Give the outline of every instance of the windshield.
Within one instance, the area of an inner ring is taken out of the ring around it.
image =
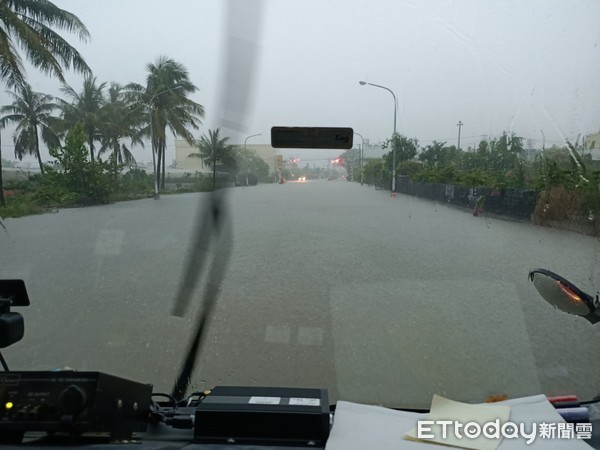
[[[15,53],[21,57],[23,80],[3,69],[0,120],[3,196],[0,211],[0,279],[24,279],[32,302],[29,308],[12,308],[25,317],[25,337],[1,352],[12,370],[72,369],[101,371],[154,385],[154,392],[171,392],[197,327],[207,286],[216,279],[214,303],[188,392],[224,385],[327,387],[331,402],[345,400],[407,408],[428,408],[434,393],[465,402],[482,402],[491,396],[575,394],[586,400],[600,394],[599,327],[553,308],[542,299],[526,275],[537,266],[557,272],[594,297],[600,286],[600,177],[599,2],[306,1],[220,2],[172,0],[135,1],[57,0],[53,2],[74,24],[71,31],[52,25],[82,59],[67,55],[56,59],[63,73],[30,59],[14,30],[9,29]],[[273,148],[269,133],[274,126],[352,127],[352,149]],[[204,226],[213,189],[223,194],[221,222],[214,228]],[[186,310],[175,316],[176,297],[185,284],[192,292]]]

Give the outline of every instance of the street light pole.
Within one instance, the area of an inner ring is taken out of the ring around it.
[[[359,81],[360,86],[368,85],[380,88],[385,90],[391,93],[393,97],[394,103],[394,128],[392,142],[392,186],[391,190],[393,195],[396,191],[396,156],[394,139],[395,139],[397,132],[396,124],[397,120],[397,100],[396,96],[392,90],[384,86],[371,83],[363,81]]]
[[[158,187],[156,160],[154,141],[153,124],[152,111],[152,107],[149,111],[150,134],[153,164],[154,188],[154,197],[153,195],[154,200],[158,200],[160,197]]]
[[[458,125],[457,123],[458,129],[458,150],[460,150],[460,142],[461,128],[463,125],[462,121],[459,120]]]
[[[155,98],[165,93],[173,91],[179,89],[183,88],[182,84],[168,89],[164,90],[153,95],[148,101],[149,110],[148,115],[149,115],[150,135],[151,145],[153,160],[154,187],[154,199],[158,200],[160,197],[158,186],[158,181],[156,161],[154,136],[153,129],[153,119],[152,114],[154,109],[152,104]],[[167,163],[163,160],[163,164]]]
[[[364,182],[364,163],[363,159],[364,155],[364,139],[362,135],[358,133],[354,132],[354,134],[359,136],[361,138],[362,144],[361,142],[360,157],[360,176],[361,186],[363,186]]]
[[[258,134],[251,135],[245,138],[244,145],[244,152],[246,175],[246,186],[248,186],[248,170],[247,151],[247,142],[250,138],[262,135],[262,133],[258,133]]]

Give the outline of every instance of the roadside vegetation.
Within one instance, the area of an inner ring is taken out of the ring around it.
[[[11,103],[0,106],[0,142],[7,129],[13,130],[14,157],[19,160],[31,155],[37,160],[40,173],[24,179],[3,182],[2,167],[7,163],[0,150],[0,217],[13,217],[44,212],[58,208],[91,205],[153,196],[155,183],[161,193],[206,191],[232,185],[243,171],[245,180],[270,181],[268,164],[250,152],[226,145],[227,137],[219,136],[220,130],[209,130],[208,135],[196,140],[194,133],[199,129],[205,108],[190,98],[198,89],[191,81],[187,68],[165,55],[146,65],[144,81],[123,83],[98,81],[79,52],[57,33],[62,31],[72,34],[85,43],[90,37],[89,32],[77,17],[48,1],[30,2],[16,0],[0,4],[0,80],[8,90]],[[197,155],[212,171],[212,176],[197,172],[172,181],[167,175],[166,146],[168,134],[184,140],[198,149]],[[60,98],[36,91],[29,86],[18,48],[35,68],[58,79],[61,84]],[[136,146],[153,155],[156,162],[156,178],[137,166],[132,150]],[[72,69],[84,75],[81,87],[67,85],[64,76],[65,69]],[[52,160],[44,163],[40,151],[42,145],[48,148]],[[210,145],[214,136],[218,137],[216,146]],[[167,191],[167,183],[176,187]]]
[[[198,139],[194,136],[204,116],[204,107],[190,98],[198,89],[191,81],[188,71],[182,64],[164,55],[147,64],[142,82],[117,83],[98,80],[79,52],[57,32],[66,32],[84,43],[91,37],[85,26],[76,16],[47,1],[32,2],[16,0],[0,3],[0,81],[8,90],[11,103],[0,106],[0,217],[16,217],[55,209],[151,197],[156,185],[161,193],[207,191],[224,187],[274,181],[267,164],[251,152],[230,144],[220,129],[210,130]],[[534,154],[523,148],[523,138],[505,132],[501,137],[480,141],[476,147],[464,150],[440,141],[421,147],[417,139],[396,134],[383,145],[388,151],[383,158],[366,160],[364,164],[364,182],[384,188],[391,186],[392,148],[396,155],[398,179],[417,182],[445,184],[468,188],[515,189],[537,191],[537,200],[532,217],[533,222],[541,224],[564,221],[587,221],[600,230],[600,165],[577,143],[541,150]],[[176,180],[169,179],[166,172],[166,145],[168,134],[185,140],[198,150],[189,156],[199,158],[212,174],[188,174]],[[1,140],[7,129],[15,130],[11,137],[16,160],[32,155],[37,161],[40,173],[25,179],[4,182]],[[61,82],[61,98],[35,91],[28,83],[21,55],[35,68]],[[284,178],[323,178],[323,169],[289,163],[280,170]],[[155,177],[137,166],[131,148],[138,146],[151,154],[156,162]],[[338,163],[352,172],[350,179],[361,181],[357,150],[351,150],[341,155]],[[83,75],[83,83],[80,87],[66,85],[64,71],[72,69]],[[48,147],[52,160],[44,163],[40,151],[40,145]]]
[[[396,148],[397,180],[445,184],[469,188],[489,188],[499,192],[509,189],[537,192],[537,201],[531,219],[536,224],[549,224],[566,221],[588,223],[597,233],[600,223],[600,161],[594,161],[580,143],[568,143],[563,147],[544,148],[539,150],[526,150],[523,146],[523,138],[504,132],[500,138],[481,140],[476,148],[469,148],[465,151],[443,142],[435,142],[424,147],[420,147],[417,140],[398,135],[386,142],[385,147],[390,150],[381,158],[364,160],[364,183],[388,189],[391,184],[392,149]],[[360,182],[360,170],[357,150],[350,150],[341,156],[342,161],[352,161],[353,180]]]

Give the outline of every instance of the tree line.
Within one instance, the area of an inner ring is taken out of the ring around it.
[[[572,216],[592,218],[600,217],[600,161],[594,161],[581,142],[568,142],[562,147],[555,146],[527,151],[524,147],[522,138],[513,133],[504,132],[500,137],[481,140],[476,146],[465,151],[447,143],[435,141],[425,146],[420,146],[418,140],[398,134],[386,141],[383,146],[387,151],[382,158],[365,159],[363,167],[364,182],[387,188],[391,185],[392,151],[396,151],[396,173],[399,180],[408,179],[420,182],[450,184],[472,188],[488,187],[500,190],[508,188],[539,191],[539,220],[565,220]],[[347,163],[352,160],[353,181],[360,181],[359,151],[354,148],[341,156]]]
[[[0,78],[7,87],[12,103],[0,107],[0,133],[4,128],[13,127],[14,156],[21,161],[26,155],[36,157],[41,175],[26,189],[39,188],[51,195],[53,188],[57,194],[69,186],[80,194],[86,193],[88,201],[107,201],[105,189],[99,189],[97,184],[117,183],[122,168],[137,166],[131,150],[134,145],[144,147],[144,142],[150,142],[156,169],[156,179],[144,184],[142,171],[135,171],[139,187],[155,184],[161,189],[165,189],[166,167],[166,142],[168,134],[184,139],[199,150],[190,156],[199,158],[213,170],[212,188],[216,187],[216,167],[219,162],[231,171],[252,170],[263,176],[269,166],[254,154],[227,144],[228,138],[220,136],[220,130],[210,130],[197,141],[192,133],[199,128],[205,112],[203,106],[189,98],[199,90],[182,64],[166,56],[161,56],[147,65],[144,83],[131,82],[126,84],[101,82],[96,78],[80,53],[55,30],[74,33],[83,43],[91,37],[84,24],[73,14],[59,8],[47,0],[32,1],[12,0],[0,3]],[[27,60],[41,71],[57,78],[62,84],[59,97],[34,91],[28,82],[17,47],[21,47]],[[65,83],[64,69],[72,69],[84,75],[82,87],[75,88]],[[42,162],[40,151],[41,144],[46,144],[54,161],[47,163]],[[2,159],[0,159],[0,206],[5,206],[2,172]],[[82,184],[66,182],[73,173],[90,185],[84,189]],[[81,153],[81,144],[87,148],[85,159]],[[55,185],[62,178],[63,185]]]

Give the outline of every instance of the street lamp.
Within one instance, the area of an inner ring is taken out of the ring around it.
[[[358,133],[354,132],[354,134],[359,136],[361,138],[362,144],[361,142],[360,159],[360,169],[361,173],[360,174],[361,186],[363,185],[364,181],[364,164],[363,160],[364,154],[364,139],[362,135]]]
[[[148,100],[149,109],[148,116],[149,114],[150,134],[151,146],[152,150],[153,162],[154,186],[154,199],[157,200],[160,198],[158,186],[158,182],[156,162],[155,149],[154,135],[153,130],[153,121],[152,114],[154,109],[152,104],[155,98],[165,93],[173,91],[179,89],[183,88],[182,84],[168,89],[164,90],[155,94]],[[163,164],[167,163],[163,160]]]
[[[396,96],[392,90],[384,86],[379,85],[363,81],[359,81],[360,86],[368,85],[380,88],[385,90],[391,93],[393,97],[394,103],[394,126],[393,137],[395,137],[397,132],[396,130],[397,112],[397,100]],[[396,166],[395,147],[394,143],[392,141],[392,187],[391,189],[392,193],[395,193]]]
[[[246,145],[248,140],[249,139],[253,137],[260,136],[262,135],[262,133],[258,133],[258,134],[251,135],[245,138],[244,145],[244,157],[246,161],[245,160],[246,178],[246,186],[248,186],[248,167],[247,154],[247,149]]]

